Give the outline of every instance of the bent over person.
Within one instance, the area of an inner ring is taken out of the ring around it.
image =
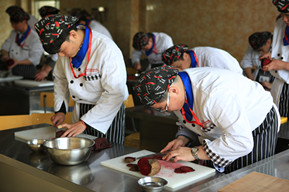
[[[139,77],[138,82],[134,88],[135,93],[143,104],[164,111],[174,111],[179,120],[177,124],[180,128],[175,139],[162,149],[161,152],[168,152],[162,159],[169,161],[172,157],[176,161],[181,160],[186,161],[205,160],[219,171],[227,173],[246,166],[255,162],[266,158],[274,154],[280,122],[280,117],[277,109],[269,92],[264,90],[262,86],[258,83],[250,80],[242,75],[227,70],[209,67],[191,68],[178,73],[178,69],[166,66],[151,69],[143,73]],[[193,146],[188,145],[195,142],[196,137],[200,143]]]
[[[63,124],[60,126],[68,128],[61,136],[75,136],[83,132],[98,137],[106,137],[109,142],[118,143],[124,143],[124,135],[125,127],[124,123],[125,117],[123,101],[128,97],[128,90],[126,84],[126,71],[123,56],[120,50],[112,40],[105,36],[84,26],[80,26],[76,27],[77,18],[72,16],[58,15],[50,15],[40,20],[35,26],[44,48],[50,54],[58,53],[59,57],[56,63],[53,73],[55,78],[54,82],[55,110],[56,112],[52,119],[53,126],[57,126],[63,123],[68,106],[69,94],[75,102],[74,112],[72,118],[72,124]]]

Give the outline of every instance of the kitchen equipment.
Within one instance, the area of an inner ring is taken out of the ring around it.
[[[253,171],[245,176],[233,182],[218,190],[218,192],[232,192],[230,191],[237,192],[242,192],[246,191],[255,192],[261,192],[259,191],[266,192],[271,192],[275,191],[282,192],[287,192],[289,188],[289,180],[285,179],[278,178],[273,176],[260,173]]]
[[[43,81],[27,80],[18,80],[14,81],[15,84],[16,85],[24,87],[43,87],[52,86],[54,85],[53,81],[43,80]]]
[[[168,184],[164,186],[165,189],[170,190],[176,190],[184,187],[194,183],[200,180],[214,175],[216,170],[214,169],[193,163],[189,162],[185,162],[181,161],[176,163],[159,160],[161,165],[161,169],[159,173],[153,176],[162,178],[167,180]],[[128,166],[124,161],[124,157],[134,157],[136,158],[147,155],[153,154],[155,153],[147,150],[142,150],[137,152],[128,154],[115,158],[101,162],[101,165],[121,172],[127,174],[135,176],[139,178],[145,177],[140,172],[130,171]],[[192,167],[196,171],[182,174],[175,173],[173,169],[178,168],[181,166],[187,166]],[[136,164],[138,160],[132,163]]]
[[[16,140],[21,141],[26,143],[28,141],[34,139],[43,139],[48,140],[52,139],[56,137],[56,131],[58,131],[60,130],[52,126],[46,126],[44,127],[43,127],[32,129],[15,132],[14,135]],[[75,137],[78,137],[87,138],[93,140],[97,137],[85,134],[80,134]]]
[[[38,152],[44,149],[43,147],[43,143],[46,141],[43,139],[33,139],[28,141],[27,140],[27,144],[30,149],[36,152]]]
[[[159,192],[163,191],[164,186],[168,183],[165,179],[158,177],[145,177],[138,180],[138,183],[141,187],[143,191],[148,192]]]
[[[62,138],[57,138],[49,140],[44,142],[44,146],[47,150],[50,157],[54,162],[63,165],[74,165],[79,164],[88,159],[88,158],[95,143],[93,140],[85,138],[77,137],[60,137]]]

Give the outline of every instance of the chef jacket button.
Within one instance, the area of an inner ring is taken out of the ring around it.
[[[277,73],[277,71],[274,72]]]
[[[281,57],[281,60],[283,60],[283,57]]]
[[[192,124],[192,127],[195,127],[195,124]]]
[[[277,56],[280,56],[280,53],[278,53]]]
[[[81,68],[78,68],[78,71],[81,71]]]
[[[83,85],[83,83],[80,83],[81,88]]]
[[[186,122],[187,121],[183,120],[183,123],[186,124]]]
[[[75,98],[74,94],[73,96],[72,94],[72,98]]]
[[[75,82],[73,81],[72,79],[70,82],[71,84]]]

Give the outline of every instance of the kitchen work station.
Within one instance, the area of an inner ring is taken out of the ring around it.
[[[45,191],[65,192],[73,191],[86,192],[229,192],[248,191],[289,192],[289,64],[289,28],[289,0],[229,0],[218,1],[204,0],[121,0],[88,0],[84,1],[72,0],[7,0],[0,2],[1,21],[0,36],[0,192]]]

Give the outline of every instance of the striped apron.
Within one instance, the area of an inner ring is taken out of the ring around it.
[[[111,124],[106,134],[104,134],[96,129],[89,126],[87,126],[86,130],[82,133],[86,134],[91,135],[98,137],[102,137],[101,138],[105,137],[108,141],[109,142],[117,144],[122,144],[124,143],[125,131],[125,107],[123,103],[122,105],[120,108],[120,109]],[[86,113],[93,107],[96,105],[88,104],[80,104],[80,117]]]
[[[16,66],[12,68],[12,74],[14,75],[23,76],[24,79],[34,79],[35,74],[36,76],[37,71],[36,67],[33,65],[16,65]]]
[[[252,152],[244,156],[239,158],[234,161],[229,165],[226,167],[224,173],[229,173],[238,169],[242,168],[251,164],[269,157],[275,154],[276,144],[277,144],[278,124],[278,116],[276,112],[274,107],[272,107],[272,108],[266,117],[262,124],[253,131],[252,132],[254,142],[254,146]],[[214,167],[212,161],[208,160],[206,161],[200,161],[199,163],[210,167]]]
[[[278,109],[279,109],[280,116],[283,117],[288,117],[289,119],[289,110],[288,112],[289,108],[289,85],[286,83],[284,83],[283,86],[280,96],[279,105]]]

